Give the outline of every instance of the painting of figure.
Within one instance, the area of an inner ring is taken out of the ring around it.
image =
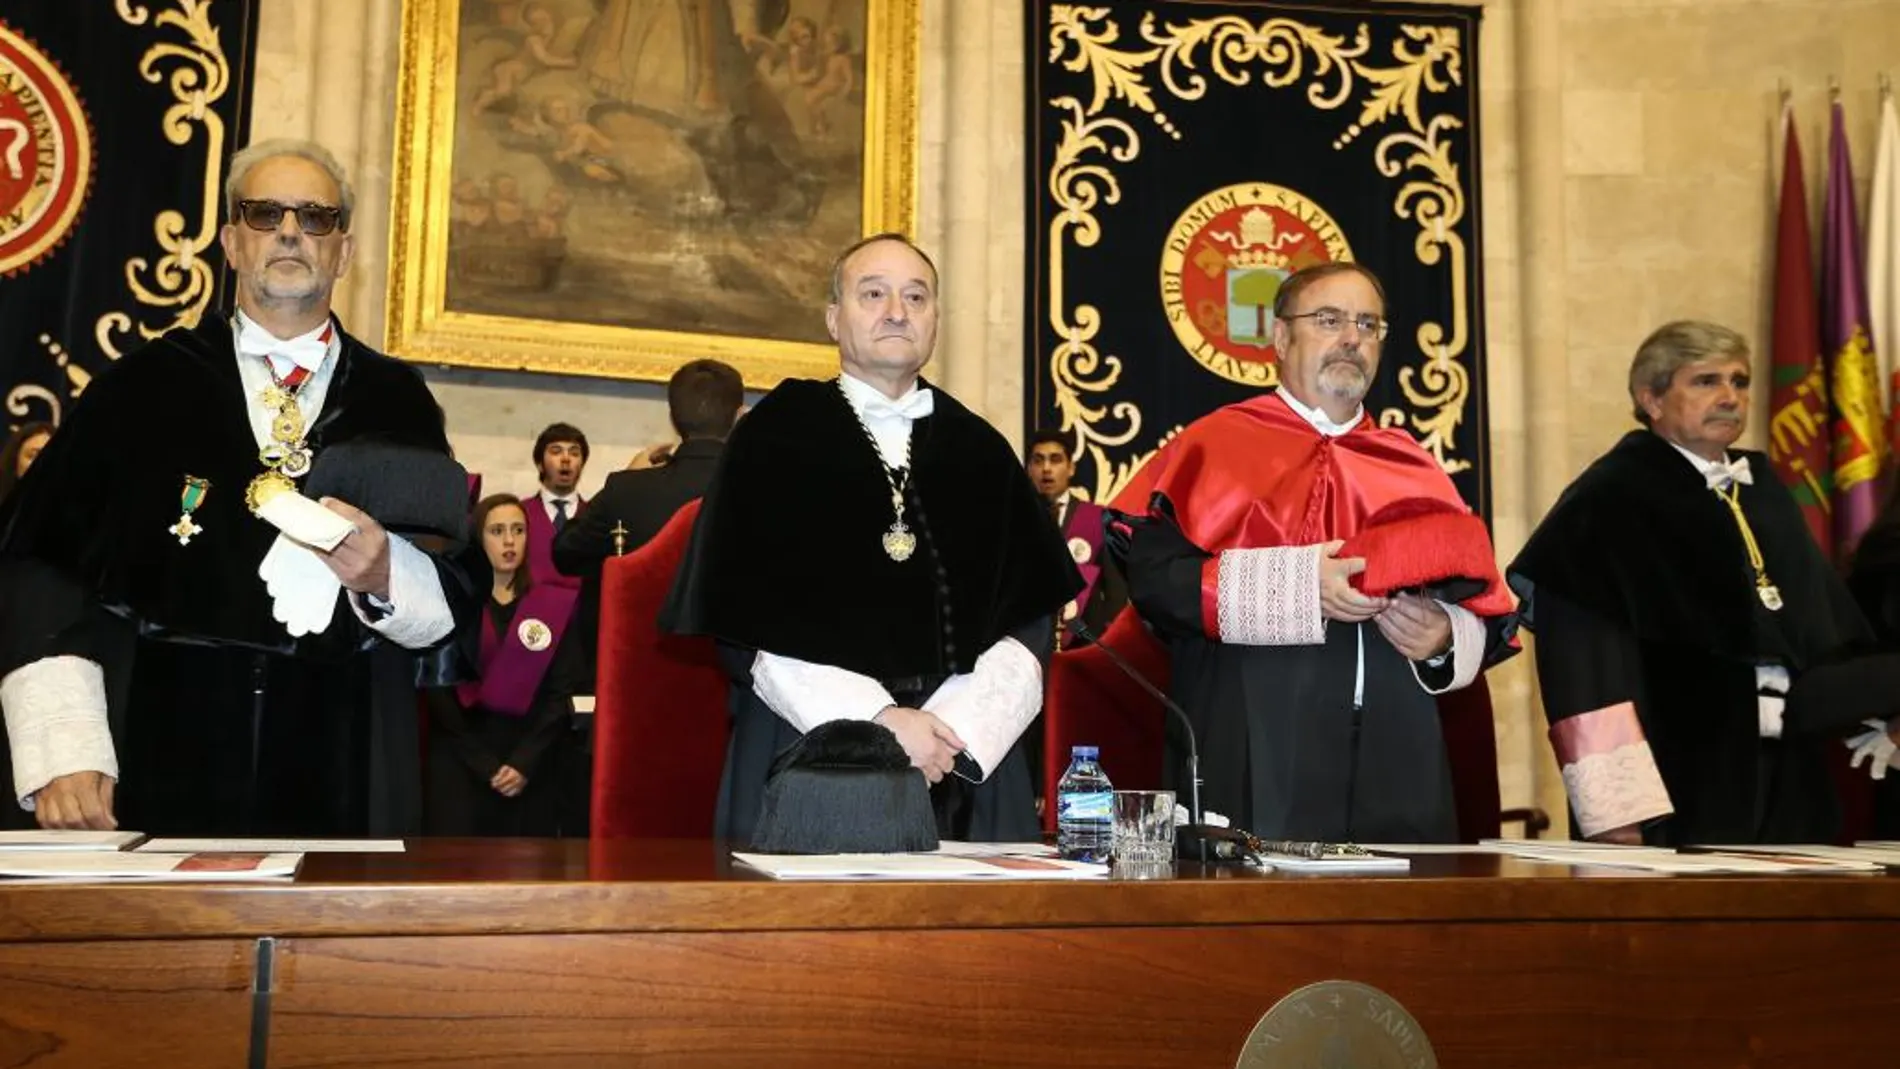
[[[822,305],[831,255],[865,232],[865,134],[869,0],[459,0],[454,35],[453,130],[446,175],[448,215],[443,302],[448,313],[805,343],[825,341]]]

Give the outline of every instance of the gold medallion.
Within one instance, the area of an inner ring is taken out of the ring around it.
[[[271,435],[274,440],[287,443],[294,443],[302,440],[304,429],[304,422],[301,412],[293,405],[285,405],[278,410],[272,421],[271,428]]]
[[[312,457],[309,449],[298,443],[283,456],[279,469],[284,475],[294,479],[303,477],[310,471],[312,464]]]
[[[274,384],[262,391],[258,396],[260,403],[266,408],[275,410],[280,409],[291,400],[291,395],[280,386]]]
[[[1758,584],[1758,596],[1763,605],[1770,611],[1780,611],[1785,605],[1777,586],[1768,583],[1765,579]]]
[[[260,473],[247,486],[245,497],[247,507],[253,514],[257,513],[266,502],[282,493],[296,491],[295,484],[286,476],[274,469]]]
[[[917,542],[915,535],[902,525],[895,525],[882,536],[882,545],[888,557],[897,562],[904,562],[914,554]]]

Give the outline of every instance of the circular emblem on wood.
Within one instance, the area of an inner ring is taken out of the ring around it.
[[[1256,1024],[1243,1047],[1235,1069],[1436,1069],[1438,1064],[1429,1040],[1418,1024],[1398,1002],[1374,987],[1352,981],[1332,980],[1308,985],[1284,997]]]
[[[1325,209],[1293,190],[1268,183],[1248,183],[1220,188],[1200,198],[1177,219],[1169,232],[1161,258],[1160,283],[1164,309],[1174,333],[1191,356],[1205,368],[1232,381],[1263,387],[1277,386],[1272,307],[1281,283],[1293,272],[1315,264],[1354,258],[1341,230]]]
[[[0,278],[23,272],[57,247],[73,229],[89,189],[94,162],[92,138],[80,100],[56,65],[27,38],[0,22]]]

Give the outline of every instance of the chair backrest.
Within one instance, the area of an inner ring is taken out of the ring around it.
[[[1057,652],[1051,661],[1044,710],[1044,831],[1056,829],[1055,787],[1067,766],[1073,744],[1098,745],[1103,767],[1118,789],[1149,789],[1162,787],[1167,711],[1092,645]],[[1500,797],[1492,705],[1487,680],[1482,675],[1470,687],[1439,697],[1439,713],[1448,757],[1461,841],[1472,842],[1500,835]],[[1101,639],[1163,690],[1169,688],[1169,660],[1165,649],[1145,630],[1132,608],[1118,615]]]
[[[727,683],[711,639],[661,634],[657,621],[688,543],[701,502],[694,500],[682,507],[652,540],[628,555],[607,559],[602,569],[591,834],[597,838],[710,838],[728,734]]]

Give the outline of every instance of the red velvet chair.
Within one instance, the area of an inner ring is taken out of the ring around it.
[[[628,555],[609,559],[603,564],[596,695],[592,835],[597,838],[710,838],[728,734],[727,683],[710,639],[663,635],[656,623],[686,548],[700,504],[696,499],[680,509],[651,541]]]
[[[1054,832],[1056,819],[1055,788],[1067,768],[1073,745],[1097,745],[1104,771],[1119,789],[1156,789],[1162,786],[1167,710],[1132,681],[1098,649],[1092,645],[1057,651],[1051,660],[1044,704],[1044,805],[1042,814],[1045,831]],[[1169,661],[1165,650],[1148,635],[1137,614],[1131,610],[1118,614],[1100,638],[1165,692],[1169,684]]]
[[[1044,710],[1046,802],[1042,818],[1046,832],[1055,830],[1054,788],[1068,765],[1072,745],[1099,745],[1104,769],[1119,789],[1151,789],[1161,786],[1167,711],[1131,681],[1095,647],[1082,647],[1056,652],[1051,663]],[[1538,810],[1500,811],[1497,757],[1489,689],[1482,675],[1473,685],[1438,701],[1451,771],[1460,837],[1466,843],[1499,836],[1501,821],[1524,821],[1531,838],[1548,826],[1548,818]],[[1149,636],[1133,611],[1121,613],[1101,637],[1164,691],[1169,685],[1169,666],[1165,650]]]

